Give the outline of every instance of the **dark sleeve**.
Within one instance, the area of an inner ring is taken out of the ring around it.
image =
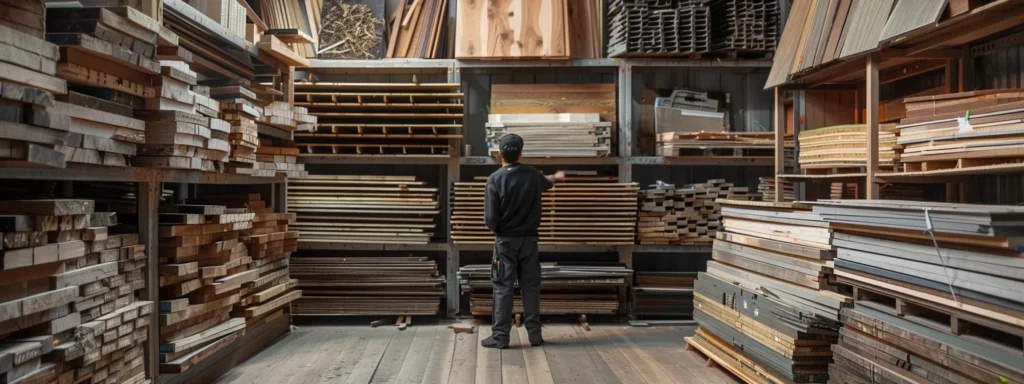
[[[537,173],[539,175],[540,181],[541,191],[547,191],[554,187],[554,182],[538,170]]]
[[[484,216],[486,225],[491,231],[496,233],[499,221],[501,215],[500,210],[501,201],[499,192],[493,178],[488,178],[485,190],[485,209]]]

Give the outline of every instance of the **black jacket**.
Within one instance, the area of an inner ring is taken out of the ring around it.
[[[542,192],[549,190],[553,187],[553,182],[548,179],[539,171],[531,166],[514,163],[502,167],[489,176],[486,183],[485,204],[485,221],[488,228],[498,236],[503,237],[514,237],[537,236],[541,219],[542,203],[541,198]]]

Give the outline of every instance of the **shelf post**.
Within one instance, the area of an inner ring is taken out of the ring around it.
[[[158,217],[160,199],[162,190],[160,181],[145,181],[137,184],[138,194],[138,226],[140,242],[145,245],[147,258],[145,273],[145,287],[142,291],[141,300],[153,301],[155,308],[159,302],[158,291],[159,282],[158,271],[159,267],[158,244]],[[146,356],[145,360],[146,368],[150,378],[155,379],[159,372],[158,359],[159,323],[158,310],[154,309],[150,316],[149,334],[144,349]]]
[[[865,84],[866,104],[867,152],[866,181],[865,185],[866,191],[866,199],[870,200],[879,198],[879,190],[878,185],[874,182],[875,176],[879,169],[879,142],[878,138],[879,130],[879,93],[880,89],[879,80],[879,57],[877,53],[873,53],[868,56],[866,60],[866,80]]]
[[[624,158],[632,156],[633,142],[632,122],[633,108],[632,85],[633,65],[626,63],[622,63],[619,68],[617,83],[618,131],[618,143],[619,151],[618,156]]]
[[[774,87],[774,126],[775,132],[774,155],[775,193],[774,202],[781,202],[784,197],[784,189],[782,185],[782,180],[779,175],[785,174],[785,162],[784,139],[786,129],[784,91],[781,87]]]
[[[445,294],[447,305],[447,309],[446,318],[453,318],[459,314],[460,298],[460,288],[457,274],[460,267],[460,256],[459,247],[455,244],[451,234],[451,224],[450,219],[454,210],[454,206],[447,200],[443,200],[446,204],[445,213],[447,217],[441,221],[446,227],[443,231],[447,234],[446,261],[446,283]],[[447,190],[456,182],[459,181],[460,166],[458,158],[452,158],[447,164],[445,182],[447,185],[441,187]]]

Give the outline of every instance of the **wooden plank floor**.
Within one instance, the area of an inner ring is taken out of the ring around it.
[[[287,334],[263,351],[218,379],[217,383],[276,383],[443,384],[506,384],[527,383],[531,384],[698,383],[727,384],[740,382],[717,367],[707,367],[704,357],[697,352],[686,351],[683,337],[694,334],[695,326],[667,326],[636,328],[625,325],[609,325],[591,324],[591,332],[570,323],[548,323],[544,325],[545,346],[529,347],[525,328],[513,328],[511,347],[502,351],[478,347],[480,340],[490,334],[490,324],[478,325],[475,334],[454,334],[447,326],[451,321],[417,317],[416,323],[403,332],[389,325],[372,328],[365,324],[335,325],[299,325],[297,330]]]

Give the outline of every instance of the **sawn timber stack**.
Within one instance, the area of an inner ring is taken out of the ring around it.
[[[542,274],[540,312],[547,315],[568,314],[618,314],[623,307],[619,301],[620,294],[630,283],[633,271],[618,263],[541,263]],[[492,315],[493,298],[489,264],[471,264],[459,268],[459,280],[462,292],[470,295],[470,312],[475,316]],[[521,297],[517,288],[514,300],[513,313],[519,314],[523,313]]]
[[[326,257],[305,256],[293,257],[291,269],[293,276],[299,279],[299,286],[305,296],[294,303],[295,315],[313,316],[318,315],[435,315],[439,313],[440,301],[444,294],[445,277],[438,272],[437,263],[425,257],[373,257],[365,256],[343,257]]]

